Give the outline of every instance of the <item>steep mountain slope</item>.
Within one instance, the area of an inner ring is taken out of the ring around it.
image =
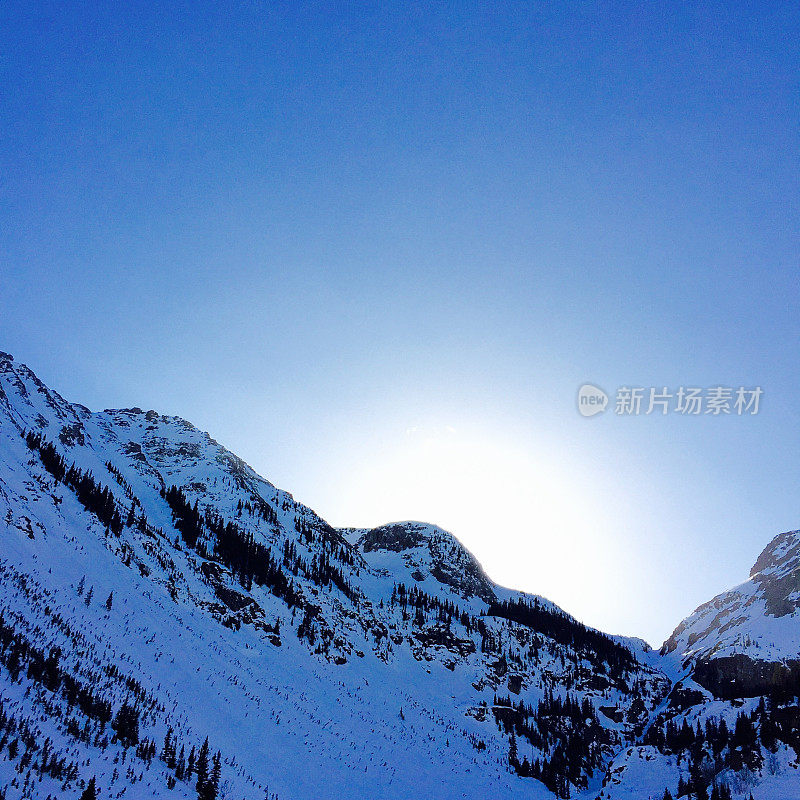
[[[404,797],[553,796],[596,784],[608,759],[635,735],[669,687],[663,675],[628,642],[588,630],[551,603],[495,587],[454,537],[432,526],[404,522],[346,538],[188,422],[137,409],[93,413],[46,388],[30,370],[3,354],[0,358],[0,487],[2,598],[2,754],[0,778],[7,799],[26,796],[76,797],[92,776],[103,791],[133,797],[194,796],[200,748],[208,736],[211,764],[200,771],[213,774],[213,754],[220,750],[221,796],[232,797]],[[634,694],[645,698],[639,713],[630,714]]]
[[[717,775],[758,797],[777,797],[792,782],[792,684],[780,698],[714,696],[701,666],[723,657],[744,655],[787,664],[799,653],[792,626],[795,597],[791,582],[798,548],[791,535],[763,555],[751,582],[717,599],[714,613],[698,608],[658,654],[642,642],[595,632],[541,597],[497,587],[452,535],[430,524],[400,521],[369,530],[335,529],[187,421],[136,408],[95,412],[66,401],[5,353],[0,358],[0,798],[80,798],[94,778],[101,797],[163,797],[304,800],[314,798],[447,798],[659,797],[691,778],[700,790]],[[722,746],[713,765],[698,756],[716,743],[675,734],[671,726],[727,716],[731,730],[742,711],[752,715],[760,762],[744,728],[741,759],[731,741]]]
[[[685,663],[691,664],[694,677],[703,686],[719,696],[757,696],[782,685],[800,688],[800,612],[800,530],[779,535],[765,548],[751,570],[750,580],[716,597],[700,607],[680,625],[664,645],[664,653],[680,652]]]
[[[611,767],[604,797],[626,797],[652,784],[652,776],[660,773],[667,786],[681,787],[686,791],[701,784],[707,792],[715,784],[730,786],[737,795],[761,798],[800,798],[800,618],[800,531],[791,531],[775,537],[758,558],[746,582],[706,602],[679,625],[662,647],[663,668],[672,674],[675,682],[666,703],[654,717],[640,745],[622,752]]]

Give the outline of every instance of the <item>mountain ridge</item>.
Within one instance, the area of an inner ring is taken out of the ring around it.
[[[729,742],[711,764],[712,744],[678,748],[670,732],[677,720],[703,722],[751,708],[760,695],[725,697],[706,666],[731,655],[754,660],[765,648],[744,645],[766,618],[774,658],[784,662],[798,655],[795,638],[768,627],[774,618],[790,629],[797,606],[792,581],[798,551],[792,533],[779,535],[764,549],[762,566],[738,594],[722,593],[738,626],[711,625],[702,606],[679,625],[660,652],[631,637],[612,636],[584,625],[544,597],[497,586],[453,535],[428,523],[405,521],[364,529],[336,529],[188,421],[137,408],[96,411],[68,402],[7,354],[0,354],[0,571],[4,575],[0,619],[0,785],[6,800],[22,798],[44,785],[53,798],[77,797],[93,776],[103,791],[124,792],[126,797],[196,797],[201,791],[231,798],[436,797],[639,797],[643,764],[651,764],[650,796],[678,791],[680,780],[711,784],[700,772],[733,787],[743,769],[774,762],[786,786],[795,752],[785,702],[772,706],[753,724],[778,730],[743,767]],[[189,768],[189,751],[199,752],[206,736],[218,758],[218,777]],[[768,675],[760,689],[787,691],[785,676]],[[769,616],[769,602],[792,605],[780,618]],[[747,784],[755,792],[774,781],[771,773]]]

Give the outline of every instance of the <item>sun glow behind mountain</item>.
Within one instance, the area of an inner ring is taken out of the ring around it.
[[[612,562],[621,547],[609,518],[614,517],[587,476],[553,452],[533,457],[525,446],[504,435],[460,427],[420,425],[407,428],[403,435],[386,444],[367,461],[342,478],[341,502],[358,510],[355,522],[367,528],[389,521],[411,519],[432,522],[454,533],[476,556],[493,579],[511,587],[544,594],[577,614],[590,616],[594,625],[603,602],[598,596],[598,577],[618,570]]]

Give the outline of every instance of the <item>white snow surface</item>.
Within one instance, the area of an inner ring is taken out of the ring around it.
[[[631,652],[634,665],[625,686],[606,680],[584,653],[502,618],[485,616],[489,599],[535,601],[553,614],[565,614],[548,600],[495,586],[453,535],[426,523],[395,523],[376,530],[335,529],[285,491],[279,490],[209,436],[182,419],[136,409],[91,412],[45,387],[27,367],[0,355],[0,614],[44,653],[61,647],[60,665],[118,708],[127,699],[140,705],[140,737],[154,740],[157,756],[148,764],[115,742],[82,741],[67,729],[71,711],[64,697],[21,673],[16,682],[0,664],[0,708],[35,729],[39,746],[48,737],[55,752],[78,765],[78,775],[67,781],[31,775],[0,745],[0,788],[5,798],[78,798],[89,778],[95,776],[103,798],[195,798],[194,784],[180,781],[168,789],[170,769],[157,757],[169,726],[187,751],[207,739],[223,755],[220,797],[250,800],[457,798],[553,798],[553,793],[537,780],[518,777],[508,766],[509,740],[492,715],[495,694],[536,706],[548,692],[588,699],[595,708],[628,710],[634,697],[642,698],[648,716],[663,708],[669,688],[696,655],[754,650],[770,658],[798,658],[800,632],[795,613],[771,617],[754,578],[694,613],[677,629],[669,656],[650,650],[641,640],[608,637]],[[280,561],[289,547],[308,565],[325,556],[347,579],[350,595],[332,583],[324,585],[301,570],[290,575],[303,607],[291,606],[264,586],[243,587],[228,567],[185,546],[162,491],[180,486],[193,504],[235,524]],[[679,764],[638,742],[632,723],[598,714],[612,739],[602,765],[571,791],[583,798],[660,798],[677,783]],[[55,480],[23,438],[31,430],[55,445],[62,457],[111,490],[124,520],[135,497],[137,523],[115,535],[81,504],[73,490]],[[747,785],[756,800],[800,797],[795,755],[781,751],[772,771]],[[437,625],[434,612],[421,627],[391,599],[399,583],[458,608],[450,625]],[[459,621],[461,613],[482,621],[500,649],[482,651],[482,634]],[[779,571],[797,554],[788,538],[767,570]],[[723,631],[708,621],[722,610],[737,623]],[[520,739],[520,757],[549,758]],[[710,703],[696,714],[727,713],[728,703]],[[297,632],[309,610],[313,641]]]

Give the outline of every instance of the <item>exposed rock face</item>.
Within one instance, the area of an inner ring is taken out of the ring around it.
[[[721,699],[727,699],[756,697],[775,692],[796,691],[800,684],[800,660],[792,659],[776,662],[761,661],[742,654],[710,659],[703,659],[694,664],[693,677],[695,681]]]
[[[800,531],[792,531],[777,536],[759,556],[750,573],[753,580],[759,587],[765,602],[767,614],[776,617],[782,617],[794,613],[800,604]]]
[[[357,543],[359,548],[366,554],[381,551],[400,553],[408,567],[414,567],[411,576],[416,581],[424,580],[427,572],[440,583],[450,587],[464,598],[477,597],[488,603],[496,598],[492,584],[475,558],[452,535],[436,526],[417,522],[401,522],[388,524],[368,531],[361,536]]]

